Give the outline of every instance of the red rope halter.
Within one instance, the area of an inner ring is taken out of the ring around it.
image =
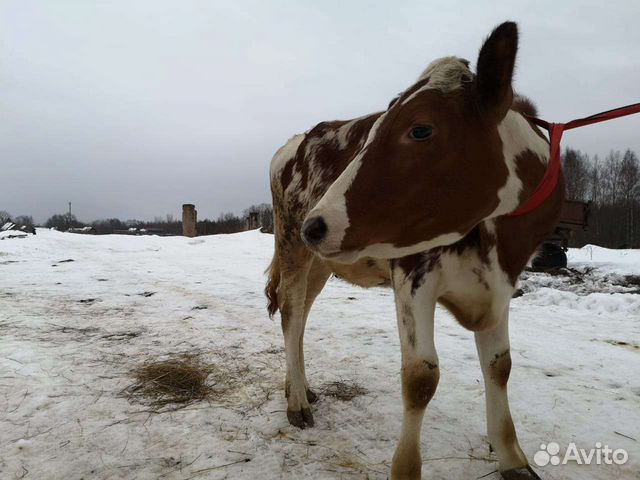
[[[567,123],[550,123],[541,119],[527,115],[526,117],[535,124],[546,129],[549,133],[550,147],[550,157],[547,169],[542,180],[530,198],[524,204],[507,216],[518,216],[528,213],[541,205],[549,196],[554,190],[557,184],[561,169],[560,152],[560,142],[564,131],[583,126],[637,113],[640,113],[640,103],[634,104],[600,113],[584,118],[573,120]]]

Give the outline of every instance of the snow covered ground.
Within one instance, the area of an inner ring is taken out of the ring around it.
[[[84,236],[39,229],[36,236],[0,239],[0,479],[56,479],[321,478],[386,479],[400,424],[399,350],[391,291],[380,289],[362,290],[332,278],[313,309],[305,339],[308,377],[315,389],[339,379],[364,386],[369,393],[346,402],[322,394],[315,408],[316,428],[301,431],[287,425],[283,392],[284,360],[279,322],[266,318],[263,271],[270,260],[274,237],[254,232],[189,239],[180,237]],[[569,252],[571,272],[558,276],[529,272],[522,283],[523,295],[512,302],[511,324],[513,369],[509,386],[512,409],[523,448],[531,460],[543,441],[589,449],[597,442],[628,451],[629,459],[625,465],[578,465],[534,467],[544,479],[640,479],[640,285],[634,283],[640,273],[640,251],[612,251],[593,246]],[[497,479],[496,464],[485,437],[483,388],[472,336],[440,308],[437,313],[437,342],[441,363],[441,383],[428,409],[423,432],[424,477],[430,479]],[[141,363],[181,353],[197,353],[219,369],[237,373],[235,382],[222,397],[159,414],[121,394],[133,382],[128,371]]]

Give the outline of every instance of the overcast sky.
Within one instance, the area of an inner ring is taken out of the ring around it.
[[[110,217],[148,219],[169,213],[180,216],[182,203],[196,203],[200,218],[217,216],[222,211],[238,212],[253,203],[269,202],[268,166],[273,153],[291,136],[323,120],[350,118],[386,108],[390,99],[410,85],[430,61],[443,55],[457,55],[475,62],[481,42],[495,25],[507,19],[519,22],[521,38],[515,88],[535,100],[544,119],[562,121],[640,101],[640,1],[434,1],[312,1],[74,0],[0,0],[0,209],[16,214],[32,214],[38,222],[66,209],[68,200],[81,221]],[[602,155],[611,149],[631,148],[640,153],[640,119],[639,115],[567,132],[564,144]]]

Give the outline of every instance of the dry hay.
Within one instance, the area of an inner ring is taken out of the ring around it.
[[[185,406],[195,402],[210,398],[215,393],[222,393],[226,388],[223,383],[224,375],[215,375],[215,380],[209,378],[214,370],[213,366],[205,364],[197,355],[180,355],[159,361],[149,361],[131,370],[131,374],[137,381],[128,387],[124,391],[130,400],[135,399],[143,403],[157,407],[161,407],[172,404]]]
[[[166,413],[186,408],[206,408],[212,406],[229,408],[243,415],[261,408],[269,402],[278,382],[271,376],[276,367],[270,362],[255,361],[256,365],[249,367],[242,356],[229,345],[220,350],[208,349],[200,351],[193,347],[186,351],[170,353],[154,358],[148,357],[141,362],[129,364],[128,375],[134,379],[133,383],[121,390],[119,395],[126,398],[132,403],[151,407],[143,411],[151,413]],[[202,401],[207,403],[203,406],[191,406]]]
[[[321,389],[321,393],[326,396],[330,396],[342,401],[350,401],[359,396],[365,395],[369,393],[367,389],[355,382],[354,382],[340,380],[323,384]]]

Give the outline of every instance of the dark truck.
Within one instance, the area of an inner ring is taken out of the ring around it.
[[[541,244],[538,255],[533,259],[532,266],[535,269],[567,268],[567,258],[566,253],[573,230],[578,228],[587,229],[590,204],[586,202],[570,200],[565,200],[562,210],[559,222],[553,234]]]

